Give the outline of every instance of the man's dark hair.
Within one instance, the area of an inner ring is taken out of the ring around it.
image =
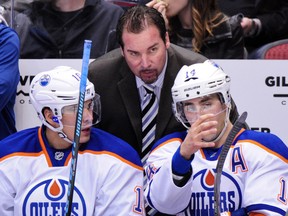
[[[134,33],[136,34],[141,32],[149,26],[153,25],[157,27],[160,33],[160,35],[164,42],[166,42],[166,30],[165,21],[161,13],[156,10],[156,9],[142,5],[138,5],[128,9],[120,18],[118,22],[116,33],[117,37],[119,43],[122,48],[124,47],[124,42],[123,44],[122,36],[124,28],[129,32]]]

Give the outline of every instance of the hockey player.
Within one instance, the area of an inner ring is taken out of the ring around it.
[[[74,134],[77,106],[79,95],[80,73],[69,67],[61,66],[49,71],[42,72],[36,75],[30,86],[30,99],[43,125],[39,127],[23,130],[8,137],[0,142],[0,215],[40,215],[44,216],[57,215],[64,215],[66,202],[71,162],[71,151]],[[71,215],[75,216],[108,215],[143,215],[143,194],[142,190],[143,170],[141,162],[137,153],[130,145],[116,137],[101,130],[92,127],[100,118],[100,104],[99,96],[95,93],[93,84],[87,80],[78,158],[77,173],[75,183]]]
[[[187,127],[187,131],[174,133],[164,137],[155,144],[147,161],[146,171],[149,178],[149,186],[145,191],[145,195],[150,205],[164,213],[181,215],[208,216],[214,215],[214,182],[217,160],[223,145],[233,125],[228,118],[230,109],[230,79],[220,67],[210,61],[189,66],[183,66],[176,77],[172,91],[173,102],[176,118]],[[221,178],[220,197],[220,205],[221,215],[284,215],[288,207],[288,199],[287,195],[288,189],[288,150],[286,145],[276,136],[269,133],[263,133],[242,129],[235,138],[226,158]]]

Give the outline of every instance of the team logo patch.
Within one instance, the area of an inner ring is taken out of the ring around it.
[[[44,216],[65,215],[65,209],[67,197],[68,183],[67,181],[60,179],[49,179],[44,181],[43,181],[34,186],[30,189],[25,197],[23,204],[22,211],[22,216]],[[71,204],[72,210],[71,215],[81,215],[86,216],[86,205],[83,196],[79,190],[75,185],[74,189],[73,200],[72,206]]]
[[[55,159],[59,161],[63,159],[64,155],[64,152],[55,152],[54,157]]]
[[[40,85],[43,86],[47,86],[49,83],[51,79],[50,75],[46,74],[45,74],[41,76],[40,79]]]
[[[193,191],[189,206],[187,208],[185,211],[188,215],[205,215],[210,216],[208,215],[214,216],[214,186],[215,170],[210,170],[204,169],[195,174],[193,180],[193,184],[192,189]],[[234,178],[228,173],[223,171],[221,178],[220,196],[221,204],[221,212],[226,211],[232,211],[236,210],[241,207],[242,200],[241,187]]]

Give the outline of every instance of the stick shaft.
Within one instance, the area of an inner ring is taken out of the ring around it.
[[[65,211],[66,211],[66,216],[70,216],[72,208],[73,196],[75,182],[77,163],[79,144],[82,124],[83,110],[85,99],[85,95],[87,79],[89,63],[91,46],[92,41],[86,40],[84,42],[84,46],[82,64],[82,69],[80,83],[79,99],[78,104],[76,123],[75,122],[74,140],[72,146],[72,151],[71,166],[70,171],[68,188],[67,195],[67,199]]]
[[[238,133],[243,127],[245,123],[245,121],[247,117],[247,112],[244,112],[235,123],[229,134],[224,144],[223,145],[221,152],[219,156],[216,168],[216,176],[214,182],[214,215],[216,216],[220,216],[221,209],[220,204],[220,192],[221,176],[224,164],[226,158],[231,145],[232,145],[234,139]]]

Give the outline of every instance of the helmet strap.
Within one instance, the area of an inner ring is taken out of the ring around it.
[[[61,130],[56,131],[58,132],[59,137],[63,139],[69,143],[73,144],[71,143],[73,143],[69,138],[68,140],[68,136]]]
[[[61,120],[58,119],[57,122],[59,125],[59,127],[57,128],[53,127],[45,118],[45,122],[44,120],[43,124],[53,131],[57,132],[60,138],[64,139],[67,142],[72,144],[73,143],[63,131],[63,126]]]

